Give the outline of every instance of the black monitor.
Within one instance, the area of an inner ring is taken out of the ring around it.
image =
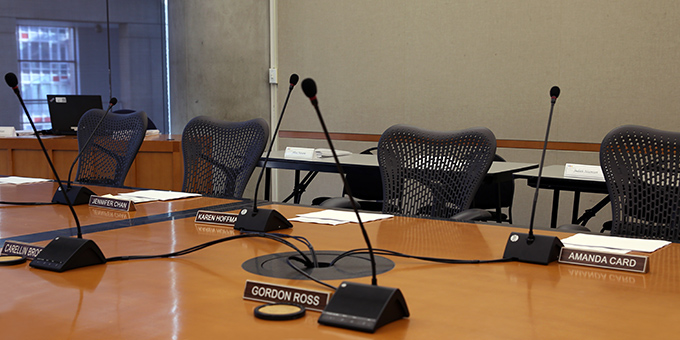
[[[59,135],[75,135],[79,121],[82,115],[87,111],[94,108],[103,109],[101,95],[47,95],[48,105],[52,126],[52,133]]]

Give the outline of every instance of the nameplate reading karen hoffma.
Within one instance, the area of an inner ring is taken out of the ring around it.
[[[136,209],[133,202],[129,200],[115,199],[113,198],[90,195],[89,206],[94,207],[117,210],[122,211],[135,211]]]
[[[235,223],[238,216],[237,214],[209,211],[199,210],[196,215],[195,219],[195,223],[206,223],[233,227]]]
[[[618,254],[586,250],[567,248],[567,247],[562,248],[558,262],[563,263],[580,265],[619,270],[642,273],[647,273],[649,269],[649,258],[645,256],[624,254]]]

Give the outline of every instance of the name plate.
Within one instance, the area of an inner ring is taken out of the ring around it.
[[[330,297],[330,293],[297,288],[288,286],[278,285],[247,280],[245,286],[243,298],[249,300],[258,301],[268,303],[291,303],[303,306],[307,309],[321,312],[324,310]]]
[[[123,211],[136,211],[136,209],[133,202],[129,200],[118,199],[93,195],[90,195],[89,206],[93,207]]]
[[[305,159],[313,159],[315,154],[315,149],[313,148],[290,147],[289,147],[286,147],[284,154],[284,158]]]
[[[0,126],[0,137],[16,137],[17,135],[16,131],[14,126]]]
[[[580,265],[634,272],[641,273],[647,273],[649,269],[649,258],[645,256],[624,254],[617,254],[602,252],[569,248],[563,246],[558,262],[563,263]]]
[[[22,256],[28,259],[32,260],[42,251],[43,247],[41,247],[21,242],[8,240],[4,242],[4,244],[0,253],[2,255],[13,255]]]
[[[602,171],[601,166],[576,164],[566,163],[564,170],[564,176],[567,177],[577,178],[592,179],[600,180],[605,181],[604,176]]]
[[[221,225],[232,226],[233,227],[239,214],[226,213],[222,212],[207,211],[199,210],[196,215],[195,219],[195,223],[205,223]]]

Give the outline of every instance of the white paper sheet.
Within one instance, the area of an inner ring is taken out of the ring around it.
[[[324,210],[305,214],[301,214],[297,217],[289,220],[296,221],[335,225],[347,223],[358,223],[356,215],[353,211]],[[361,212],[360,215],[362,222],[369,222],[393,217],[393,215],[386,214],[368,213]]]
[[[125,197],[124,199],[129,199],[134,201],[133,199],[127,197],[136,197],[162,201],[193,197],[201,196],[200,194],[192,193],[180,192],[157,190],[142,190],[133,192],[119,194],[118,196]]]
[[[17,184],[15,185],[21,184],[34,183],[50,181],[49,179],[35,178],[23,177],[13,176],[10,176],[6,177],[0,177],[0,184]]]
[[[565,246],[588,247],[596,247],[610,249],[616,249],[632,251],[647,252],[653,252],[671,243],[670,241],[641,239],[620,237],[610,236],[596,235],[581,233],[561,240]]]

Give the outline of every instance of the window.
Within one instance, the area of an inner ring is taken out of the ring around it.
[[[75,31],[73,27],[21,26],[17,26],[18,60],[22,96],[38,130],[51,129],[50,118],[46,103],[46,94],[76,94],[77,88],[77,66],[75,54]],[[23,112],[23,129],[30,129],[30,125]]]

